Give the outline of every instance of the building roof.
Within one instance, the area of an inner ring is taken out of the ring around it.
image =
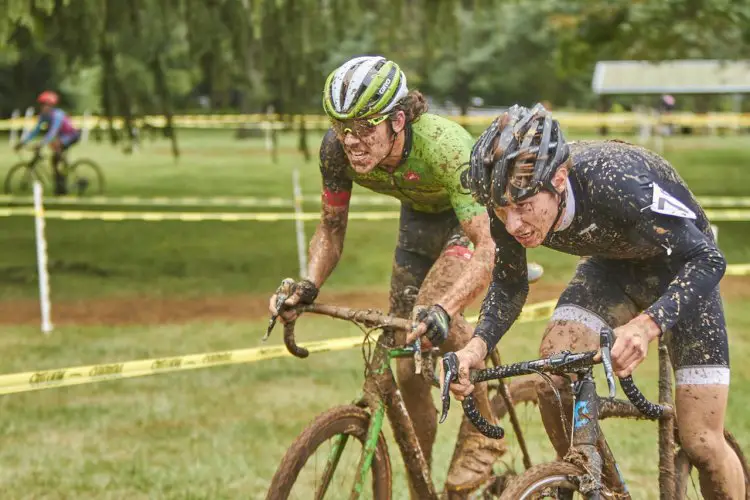
[[[709,94],[750,93],[750,60],[731,61],[711,60],[674,60],[661,62],[639,61],[599,61],[596,65],[592,82],[592,89],[597,94]]]

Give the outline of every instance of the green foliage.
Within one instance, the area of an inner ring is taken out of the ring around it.
[[[263,111],[271,103],[278,112],[319,112],[319,94],[325,76],[338,64],[355,55],[381,53],[400,62],[412,84],[439,100],[450,100],[465,109],[473,96],[481,96],[489,105],[548,100],[557,105],[590,105],[592,98],[589,88],[594,63],[599,59],[746,58],[750,34],[750,0],[595,0],[441,0],[380,0],[123,0],[0,0],[0,88],[4,89],[0,115],[25,104],[36,88],[29,90],[29,78],[11,79],[3,74],[29,64],[23,60],[31,50],[43,57],[52,81],[99,67],[101,80],[84,93],[96,95],[104,112],[126,116],[139,112],[166,112],[165,101],[177,110],[196,107],[195,94],[209,96],[212,109],[238,109],[246,112]],[[156,87],[156,68],[162,66],[167,76],[164,96]],[[34,77],[32,87],[48,83]]]

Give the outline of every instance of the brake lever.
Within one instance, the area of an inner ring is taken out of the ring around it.
[[[608,326],[603,326],[600,331],[600,349],[602,356],[602,361],[609,390],[609,397],[614,398],[616,394],[616,389],[611,358],[611,349],[613,342],[614,334],[612,329]]]
[[[285,278],[276,291],[277,298],[276,299],[275,305],[277,313],[270,316],[268,329],[262,340],[263,343],[268,339],[272,331],[276,324],[278,317],[281,312],[285,302],[289,297],[291,289],[295,282],[292,278]]]
[[[459,367],[457,355],[453,352],[449,352],[444,355],[442,360],[444,373],[443,384],[441,394],[442,406],[442,410],[439,423],[443,423],[446,419],[450,406],[450,384],[455,380],[457,380]]]

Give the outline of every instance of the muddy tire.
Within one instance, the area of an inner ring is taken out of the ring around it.
[[[691,474],[693,466],[690,462],[686,452],[681,449],[675,454],[675,478],[676,484],[675,493],[678,500],[686,499],[688,490],[691,484]],[[731,433],[725,429],[724,434],[729,445],[737,455],[741,463],[745,479],[746,500],[750,500],[750,474],[748,470],[747,462],[739,444]]]
[[[333,408],[319,415],[297,438],[285,454],[271,482],[266,500],[284,500],[288,498],[299,475],[308,460],[322,444],[339,434],[344,434],[359,441],[364,449],[371,415],[361,408],[351,405]],[[381,431],[371,465],[372,491],[371,497],[375,500],[389,500],[391,496],[391,467],[385,439]],[[316,491],[309,491],[305,498],[315,498]]]
[[[570,493],[579,491],[575,478],[586,474],[584,470],[578,466],[571,463],[558,461],[534,466],[512,479],[500,497],[500,500],[530,500],[542,498],[558,498],[556,489],[562,489],[564,493],[559,498],[570,498]],[[567,492],[568,496],[564,496]]]

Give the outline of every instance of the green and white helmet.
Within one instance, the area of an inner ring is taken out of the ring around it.
[[[367,117],[376,114],[386,114],[392,110],[400,100],[406,96],[408,92],[406,77],[397,64],[381,56],[365,56],[351,59],[332,72],[328,77],[324,89],[323,104],[325,112],[329,117],[339,120]]]

